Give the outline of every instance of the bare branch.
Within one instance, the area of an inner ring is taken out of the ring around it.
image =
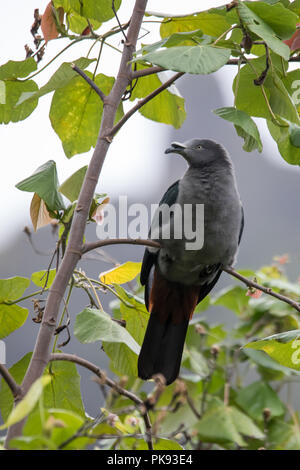
[[[117,383],[113,380],[107,377],[106,373],[99,368],[99,367],[83,358],[72,354],[62,353],[55,353],[50,355],[49,361],[67,361],[72,362],[84,367],[92,372],[100,379],[101,383],[107,385],[119,394],[129,399],[135,403],[139,408],[142,416],[144,420],[146,431],[146,440],[149,450],[153,450],[153,447],[151,435],[151,424],[149,416],[143,401],[139,397],[123,388]]]
[[[34,381],[41,376],[49,360],[50,348],[63,296],[73,272],[81,256],[82,242],[91,203],[110,143],[106,136],[109,131],[113,126],[117,110],[122,97],[131,80],[131,62],[145,11],[147,0],[136,0],[134,6],[127,35],[116,80],[109,94],[105,99],[100,130],[95,149],[86,173],[72,221],[69,237],[69,242],[64,256],[57,272],[48,297],[43,318],[31,360],[22,383],[22,388],[25,394]],[[10,439],[21,434],[25,420],[17,423],[9,428],[5,444],[7,448]]]
[[[127,121],[132,115],[148,102],[160,93],[166,89],[179,78],[183,75],[184,75],[184,72],[180,72],[176,74],[173,77],[168,80],[158,88],[144,98],[142,99],[123,116],[120,120],[110,131],[106,137],[110,139],[114,136]]]
[[[231,267],[223,267],[222,269],[229,274],[234,277],[238,279],[249,287],[251,287],[261,291],[278,299],[290,305],[300,312],[300,304],[297,302],[283,295],[273,291],[271,288],[265,287],[255,282],[248,279],[237,272]]]
[[[135,79],[153,74],[161,72],[167,70],[162,67],[158,66],[152,66],[154,67],[149,67],[144,69],[133,71],[132,72],[132,79]]]
[[[99,96],[104,103],[106,96],[102,91],[95,83],[91,78],[87,76],[84,72],[73,63],[74,64],[71,64],[72,69],[82,77],[94,90]]]
[[[0,363],[0,373],[10,389],[15,399],[19,399],[23,396],[21,387],[16,383],[13,377],[8,370],[4,365]]]
[[[144,239],[122,239],[116,238],[118,239],[113,239],[99,240],[94,242],[86,243],[83,246],[82,250],[82,254],[84,254],[97,248],[109,245],[120,244],[127,244],[140,245],[147,246],[155,248],[160,248],[160,244],[159,243],[152,240]]]

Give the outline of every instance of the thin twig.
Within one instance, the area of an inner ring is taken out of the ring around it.
[[[276,298],[290,305],[298,311],[300,312],[300,304],[297,302],[283,295],[273,291],[271,288],[265,287],[243,276],[237,272],[231,267],[223,267],[222,269],[229,274],[234,277],[238,279],[249,287],[252,287],[263,292]]]
[[[150,419],[147,411],[143,401],[139,397],[123,388],[117,383],[113,380],[106,376],[105,372],[100,369],[99,367],[83,358],[72,354],[62,353],[55,353],[50,355],[49,361],[66,361],[73,362],[84,367],[92,372],[105,384],[111,388],[119,394],[124,396],[134,402],[139,408],[145,424],[146,432],[146,440],[149,450],[153,450],[153,446],[152,442],[151,431],[152,428]]]
[[[82,253],[83,254],[103,246],[118,244],[127,244],[140,245],[152,247],[156,248],[160,248],[160,244],[159,243],[152,240],[144,239],[121,239],[117,238],[115,239],[111,239],[99,240],[95,242],[91,242],[83,244]]]
[[[134,79],[146,76],[164,71],[167,70],[162,67],[158,66],[152,66],[154,67],[149,67],[147,68],[134,71],[132,71],[132,79]]]
[[[72,65],[71,63],[71,68],[83,78],[94,90],[99,96],[104,103],[104,101],[106,96],[105,95],[100,88],[96,85],[94,81],[89,77],[79,68],[73,63]]]
[[[13,377],[8,370],[4,365],[0,363],[0,373],[10,389],[12,393],[14,398],[22,398],[22,391],[21,387],[17,384]]]
[[[177,72],[173,77],[168,80],[158,88],[141,100],[126,113],[120,120],[109,132],[106,138],[111,139],[120,129],[134,113],[160,93],[166,89],[179,78],[184,75],[184,72]]]

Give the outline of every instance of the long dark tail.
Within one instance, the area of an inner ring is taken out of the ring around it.
[[[168,281],[162,277],[156,268],[154,274],[154,278],[149,297],[149,305],[150,317],[138,361],[138,373],[140,378],[145,379],[149,379],[155,374],[162,374],[166,380],[166,384],[170,384],[178,377],[185,339],[189,321],[198,302],[199,292],[199,286],[187,286],[177,283],[173,283]]]

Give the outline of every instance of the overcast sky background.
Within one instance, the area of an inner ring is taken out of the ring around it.
[[[0,231],[0,247],[1,251],[17,237],[25,224],[30,225],[29,210],[32,194],[19,191],[13,185],[31,174],[39,166],[51,159],[56,161],[60,183],[75,171],[89,162],[93,150],[76,156],[69,160],[65,156],[59,139],[53,130],[48,116],[52,94],[41,98],[38,106],[28,119],[0,127],[1,163],[0,183],[1,193],[0,216],[5,230]],[[161,158],[168,130],[168,126],[155,123],[142,117],[138,113],[132,117],[116,137],[106,160],[98,187],[98,192],[107,192],[112,198],[118,194],[126,194],[133,199],[142,193],[145,200],[158,192],[167,170],[167,161]],[[5,3],[0,31],[1,63],[11,60],[24,60],[24,44],[33,45],[30,29],[33,22],[33,8],[39,8],[42,14],[49,0],[11,0]],[[190,0],[186,2],[174,0],[149,0],[147,10],[179,14],[184,14],[199,10],[204,10],[212,6],[222,5],[225,0],[203,1]],[[61,63],[86,54],[92,41],[86,40],[71,48],[43,72],[35,78],[39,86],[45,84]],[[232,106],[231,83],[236,71],[234,67],[227,67],[214,74],[222,84],[221,88],[227,106]],[[103,53],[98,71],[112,76],[116,73],[119,62],[118,53],[107,47]],[[262,135],[267,153],[273,154],[274,164],[279,164],[291,168],[280,158],[275,144],[265,131],[261,121]],[[41,66],[45,65],[63,46],[67,44],[67,39],[49,41]],[[127,22],[134,1],[124,0],[119,12],[121,22]],[[143,38],[143,43],[150,43],[159,39],[158,25],[148,24],[147,28],[151,32]],[[105,31],[116,22],[112,21],[104,24],[100,32]]]

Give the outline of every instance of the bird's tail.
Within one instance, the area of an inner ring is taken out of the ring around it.
[[[161,276],[156,267],[149,297],[149,307],[150,317],[138,361],[138,373],[140,378],[145,379],[149,379],[155,374],[162,374],[166,380],[166,384],[172,383],[177,377],[179,372],[185,339],[189,321],[198,302],[199,294],[199,287],[195,286],[185,286],[181,284],[169,282]]]

